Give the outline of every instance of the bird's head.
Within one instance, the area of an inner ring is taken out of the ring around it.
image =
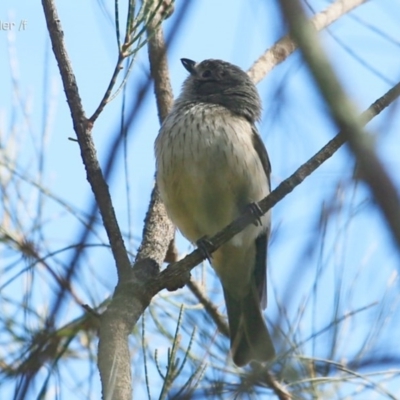
[[[184,67],[190,74],[184,82],[180,99],[184,101],[196,101],[221,105],[227,108],[236,114],[246,117],[249,121],[253,122],[259,118],[261,113],[261,101],[257,89],[247,74],[237,66],[221,60],[211,59],[205,60],[200,63],[184,58],[181,61]]]

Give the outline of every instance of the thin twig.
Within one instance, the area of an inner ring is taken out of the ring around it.
[[[271,388],[279,400],[290,400],[293,398],[292,396],[286,389],[275,377],[270,371],[265,368],[264,367],[263,372],[263,373],[261,377],[261,380],[266,383],[269,388]]]
[[[186,285],[191,291],[203,306],[206,311],[214,321],[218,328],[221,333],[227,337],[229,337],[229,328],[227,323],[225,319],[221,315],[218,311],[217,307],[208,299],[200,287],[193,280],[189,280],[189,281]]]
[[[214,321],[221,333],[227,337],[229,337],[229,328],[227,322],[220,314],[215,306],[205,295],[199,286],[194,281],[190,280],[187,284],[187,286],[192,292],[204,307],[206,311]],[[267,368],[259,369],[260,365],[256,363],[252,365],[254,370],[249,373],[251,374],[255,373],[259,382],[262,382],[268,386],[276,395],[279,400],[289,400],[292,398],[290,394],[272,374]]]
[[[259,83],[273,68],[282,62],[298,48],[298,46],[292,39],[290,35],[285,35],[262,55],[257,60],[248,71],[249,76],[255,83]],[[310,21],[314,26],[317,31],[319,31],[325,28],[353,9],[366,2],[368,0],[337,0],[325,10],[315,15]]]
[[[111,78],[108,86],[105,93],[93,115],[89,118],[89,121],[93,124],[97,119],[109,101],[112,93],[113,87],[115,86],[118,76],[120,72],[123,68],[123,65],[125,58],[120,50],[119,54],[118,59]]]
[[[142,41],[144,30],[151,26],[156,29],[166,17],[166,14],[171,11],[172,0],[158,0],[158,4],[154,4],[155,9],[149,12],[148,6],[146,2],[142,2],[141,7],[137,16],[135,16],[135,5],[133,1],[129,1],[125,34],[124,43],[120,46],[119,14],[117,1],[115,4],[116,31],[118,46],[118,59],[108,86],[105,93],[93,115],[88,119],[93,124],[108,103],[113,100],[125,85],[130,72],[132,68],[135,56],[141,47],[145,45],[148,41]],[[127,71],[123,80],[113,95],[112,92],[120,72],[123,68],[123,64],[125,59],[132,57],[128,65]],[[138,45],[133,49],[130,47],[138,40]],[[138,33],[135,32],[142,23],[143,26]],[[165,3],[169,3],[167,9],[165,9]],[[147,40],[151,37],[149,34]]]

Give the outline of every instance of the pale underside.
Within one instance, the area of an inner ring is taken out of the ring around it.
[[[192,243],[205,236],[212,236],[238,217],[249,203],[261,200],[269,193],[269,186],[267,177],[252,140],[252,125],[245,119],[234,115],[223,107],[215,105],[211,107],[200,103],[189,107],[180,113],[178,118],[170,116],[165,122],[156,143],[158,188],[171,220]],[[234,293],[243,296],[253,272],[256,248],[254,239],[268,228],[270,215],[262,216],[262,226],[251,225],[214,253],[212,260],[212,265],[220,277],[225,287]],[[202,117],[194,119],[194,112]]]

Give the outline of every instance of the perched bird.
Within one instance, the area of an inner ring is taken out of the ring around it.
[[[197,63],[188,59],[181,59],[183,65],[190,74],[184,82],[181,93],[163,124],[155,143],[156,163],[156,179],[161,198],[171,220],[188,240],[194,243],[205,237],[214,235],[240,215],[250,204],[260,200],[270,193],[270,164],[267,152],[255,126],[261,114],[261,101],[256,88],[246,73],[238,67],[225,61],[210,59]],[[213,253],[210,262],[221,280],[228,316],[232,357],[236,365],[242,366],[253,360],[263,362],[272,359],[276,354],[261,311],[266,305],[266,267],[267,245],[270,228],[270,214],[260,217],[260,224],[250,225]]]

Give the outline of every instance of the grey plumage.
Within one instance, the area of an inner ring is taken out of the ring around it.
[[[159,190],[169,216],[185,237],[194,243],[204,236],[212,236],[240,215],[250,203],[260,200],[270,193],[270,165],[268,155],[254,124],[261,115],[261,103],[257,90],[245,72],[236,66],[220,60],[206,60],[198,64],[190,60],[182,59],[183,64],[190,74],[184,83],[181,93],[163,124],[155,144],[157,170],[156,177]],[[252,360],[265,361],[274,358],[274,348],[262,315],[260,304],[266,306],[266,262],[267,244],[270,227],[270,213],[261,218],[262,226],[251,225],[222,246],[213,254],[211,262],[222,283],[230,327],[231,349],[234,362],[238,365],[244,365]]]

